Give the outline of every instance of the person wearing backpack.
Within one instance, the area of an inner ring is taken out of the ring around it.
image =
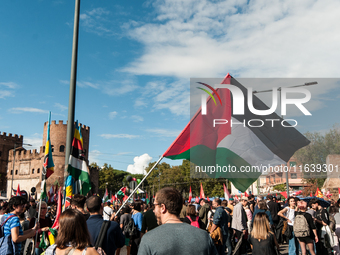
[[[193,205],[189,205],[187,208],[187,216],[181,219],[184,223],[187,223],[195,227],[200,228],[201,228],[203,224],[201,220],[197,215],[196,213],[195,206]]]
[[[20,223],[19,216],[25,211],[25,207],[27,202],[25,198],[20,196],[15,196],[10,199],[7,209],[10,213],[4,215],[4,220],[1,227],[1,233],[3,233],[3,237],[0,240],[0,244],[1,248],[0,250],[0,254],[7,254],[2,250],[5,249],[5,239],[9,236],[14,244],[13,248],[14,248],[14,255],[20,254],[21,248],[21,242],[25,241],[28,238],[35,236],[38,229],[38,225],[36,225],[31,229],[23,231]]]
[[[137,233],[132,237],[130,237],[131,239],[131,255],[137,255],[140,242],[141,242],[141,236],[142,220],[143,216],[141,212],[142,206],[141,202],[139,201],[135,201],[132,205],[133,209],[132,210],[132,218],[137,229]]]
[[[306,212],[307,208],[307,203],[304,201],[299,201],[298,203],[298,207],[299,211],[295,211],[295,215],[293,227],[294,234],[297,238],[299,242],[301,249],[302,255],[306,255],[306,246],[308,246],[308,249],[311,255],[315,255],[314,248],[314,239],[316,244],[318,242],[318,238],[315,225],[312,216],[308,213]]]
[[[86,222],[89,232],[91,240],[91,245],[94,246],[101,236],[100,233],[104,222],[109,222],[109,225],[104,237],[103,243],[101,248],[104,250],[107,255],[114,255],[117,248],[123,247],[125,242],[125,238],[117,222],[113,221],[104,221],[102,216],[103,214],[103,206],[102,199],[97,196],[90,196],[86,201],[86,205],[89,212],[90,216]]]
[[[212,234],[217,227],[220,227],[222,232],[223,238],[223,244],[221,245],[216,245],[217,250],[219,254],[224,255],[227,246],[228,232],[228,215],[225,211],[221,204],[222,203],[221,199],[217,198],[215,198],[212,202],[212,207],[216,209],[213,218],[213,222],[212,226],[210,230],[210,234]],[[232,253],[230,248],[230,252],[228,248],[228,255]]]

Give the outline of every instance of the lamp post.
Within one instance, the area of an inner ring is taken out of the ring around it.
[[[286,88],[293,88],[307,86],[319,84],[316,82],[306,82],[306,83],[299,85],[291,86]],[[289,183],[288,170],[286,173],[286,183],[287,195],[287,199],[289,196]],[[265,90],[261,91],[253,91],[253,94],[267,92],[272,92],[272,90]],[[279,96],[280,102],[279,100],[280,109],[281,107],[281,95],[282,87],[279,87],[278,89],[280,93],[280,98]],[[283,116],[280,117],[283,118]]]
[[[13,159],[13,167],[12,174],[11,187],[11,191],[10,193],[12,197],[13,187],[14,171],[15,161],[16,147],[17,143],[14,143]],[[27,144],[23,143],[20,145],[32,146],[31,144]]]

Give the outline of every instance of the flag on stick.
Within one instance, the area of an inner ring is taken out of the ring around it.
[[[44,168],[43,173],[46,177],[46,179],[52,174],[54,173],[54,165],[52,155],[52,150],[50,138],[50,128],[51,116],[51,112],[49,112],[49,118],[47,130],[46,144],[45,147],[45,153],[43,167]]]
[[[19,183],[18,186],[16,193],[16,196],[21,196],[22,195],[20,190]]]
[[[42,180],[41,185],[41,192],[40,199],[43,200],[47,197],[46,186],[46,180]]]
[[[52,226],[52,228],[49,228],[48,236],[50,244],[51,245],[53,245],[55,243],[55,239],[57,234],[57,231],[56,231],[59,227],[59,219],[62,209],[62,200],[61,195],[62,189],[60,186],[58,194],[58,200],[56,216],[54,223]]]
[[[202,184],[201,182],[200,193],[200,198],[201,198],[205,199],[205,196]]]
[[[323,198],[323,195],[319,188],[317,188],[317,190],[315,194],[315,197],[322,198]]]
[[[262,166],[266,165],[274,166],[284,164],[288,161],[297,150],[309,144],[309,141],[293,127],[284,127],[280,125],[273,127],[271,122],[266,120],[273,119],[283,121],[276,113],[269,114],[264,116],[253,114],[244,102],[248,102],[248,90],[228,74],[222,82],[222,84],[232,84],[237,91],[243,94],[244,101],[239,104],[245,108],[243,114],[235,114],[235,110],[232,106],[232,101],[235,102],[240,96],[233,92],[233,100],[229,89],[214,89],[212,95],[217,98],[222,99],[220,104],[215,105],[215,101],[210,96],[207,101],[205,109],[207,114],[202,114],[200,108],[196,113],[181,133],[162,156],[172,159],[185,159],[189,160],[197,166],[202,167],[204,173],[209,177],[220,178],[218,177],[227,178],[232,182],[237,189],[243,192],[261,175],[261,172],[244,173],[241,169],[248,167],[257,166],[261,170]],[[204,172],[204,168],[211,166],[229,166],[237,171],[224,173],[220,171]],[[253,106],[256,110],[260,111],[269,110],[268,106],[255,96],[251,95]],[[252,127],[254,126],[241,125],[255,119],[261,121],[261,126]],[[228,125],[212,125],[217,120],[227,120]]]
[[[69,174],[73,177],[75,181],[80,181],[80,194],[85,195],[88,193],[91,188],[91,184],[88,166],[87,165],[85,159],[83,148],[83,139],[81,133],[81,126],[78,125],[78,122],[76,122],[76,126],[73,139],[71,153],[69,161],[68,170]]]
[[[229,201],[229,198],[231,198],[231,196],[229,192],[224,183],[223,184],[224,192],[224,196],[227,201]]]
[[[107,188],[106,189],[106,190],[102,200],[103,200],[103,203],[105,203],[109,200],[109,196]]]
[[[191,185],[190,187],[189,194],[188,203],[191,203],[192,198],[192,194]]]
[[[73,179],[71,175],[68,175],[65,184],[65,201],[64,208],[67,209],[70,205],[71,200],[73,195],[73,189],[74,183]],[[59,201],[58,202],[59,204]]]
[[[147,193],[146,194],[146,198],[145,201],[146,199],[146,204],[149,204],[149,199]]]

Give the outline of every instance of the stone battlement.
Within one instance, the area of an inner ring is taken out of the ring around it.
[[[2,135],[0,130],[0,139],[16,139],[20,140],[18,139],[23,139],[23,136],[21,135],[18,136],[17,134],[12,135],[10,132],[7,136],[6,132],[3,132]]]
[[[51,122],[51,126],[54,125],[52,126],[64,125],[62,126],[67,126],[68,121],[66,121],[65,125],[63,121],[64,120],[59,120],[57,125],[56,120],[52,120]],[[83,125],[80,123],[78,123],[79,127],[80,125],[82,129],[89,130],[89,127],[85,125]],[[48,121],[44,123],[44,127],[48,125]]]
[[[44,152],[42,150],[42,146],[40,149],[40,152],[37,151],[37,149],[29,150],[16,150],[15,155],[15,161],[25,160],[29,160],[37,158],[38,155],[44,156]],[[13,154],[14,150],[10,150],[9,153],[8,161],[12,161],[13,159]]]

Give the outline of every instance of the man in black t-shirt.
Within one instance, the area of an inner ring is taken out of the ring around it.
[[[279,210],[280,212],[280,205],[272,200],[272,195],[268,195],[267,198],[270,201],[267,204],[268,207],[272,217],[273,223],[273,229],[275,230],[280,220],[280,219],[278,215]]]
[[[321,231],[322,227],[328,225],[329,223],[329,216],[327,210],[326,210],[321,206],[319,201],[317,198],[313,198],[310,202],[312,209],[316,211],[316,216],[314,219],[317,231],[317,233],[319,241],[320,242],[316,243],[316,248],[317,254],[327,254],[327,249],[324,245],[324,241],[325,240],[321,239]]]

